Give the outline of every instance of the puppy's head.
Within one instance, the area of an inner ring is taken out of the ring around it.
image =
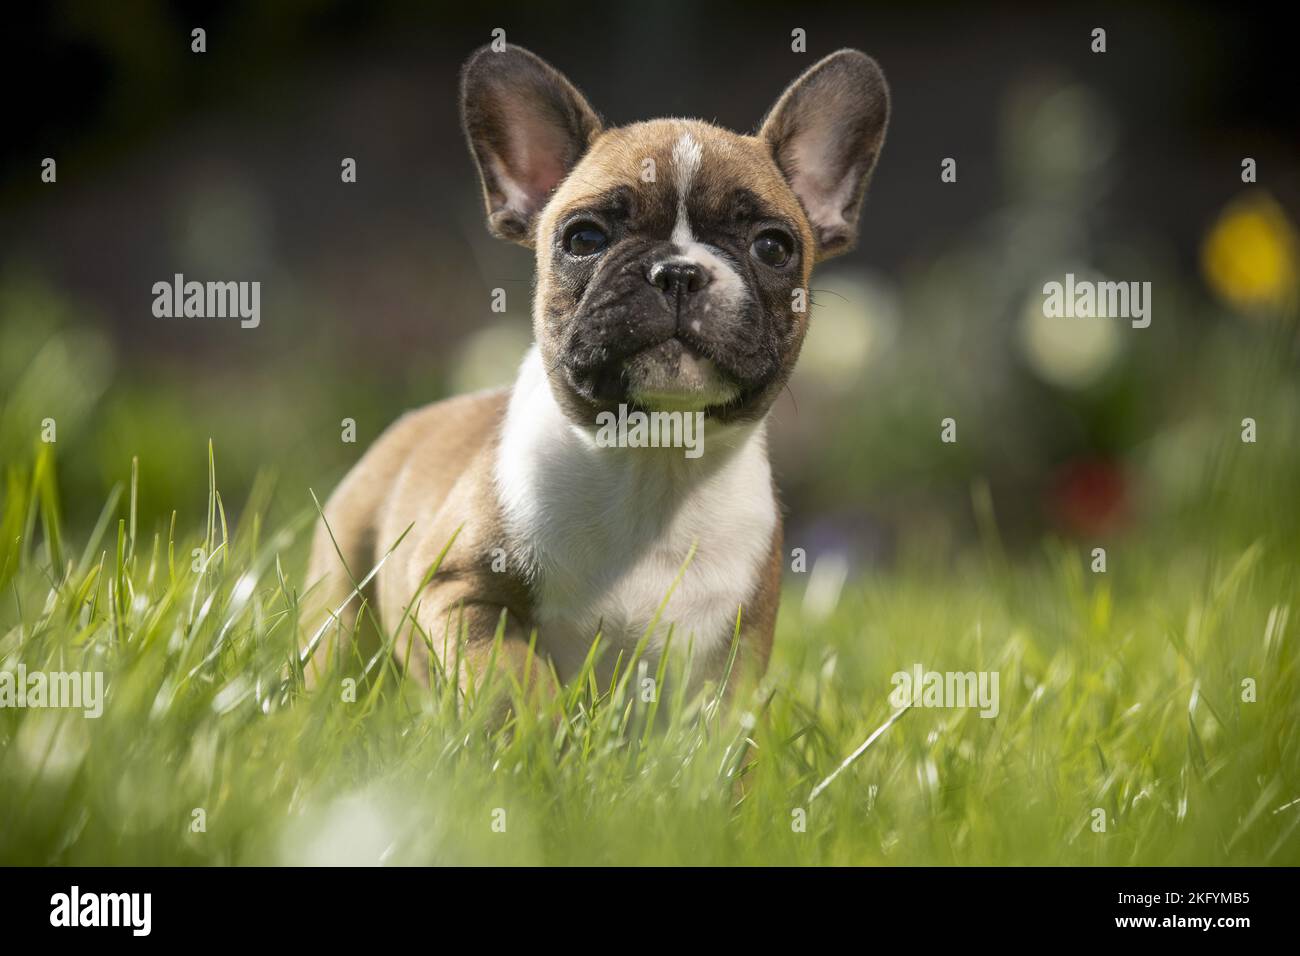
[[[497,52],[484,48],[469,60],[462,75],[462,119],[482,181],[491,232],[535,249],[538,274],[534,329],[556,398],[575,421],[586,424],[622,403],[651,410],[703,410],[720,421],[753,421],[764,414],[795,364],[807,325],[810,275],[813,264],[852,246],[865,190],[883,142],[889,111],[888,89],[876,62],[856,50],[840,50],[811,67],[781,95],[754,136],[736,134],[699,120],[664,119],[607,129],[574,86],[541,59],[516,46]]]

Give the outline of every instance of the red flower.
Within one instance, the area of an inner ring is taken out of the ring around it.
[[[1070,532],[1085,537],[1113,532],[1126,523],[1128,515],[1128,482],[1122,468],[1114,461],[1097,458],[1073,460],[1058,470],[1053,477],[1048,495],[1050,511],[1057,522]]]

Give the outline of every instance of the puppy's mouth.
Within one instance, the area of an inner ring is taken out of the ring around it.
[[[571,383],[578,392],[599,403],[627,403],[652,411],[703,411],[720,409],[737,402],[744,395],[744,389],[722,370],[703,348],[678,334],[627,355],[608,360],[582,374],[572,367],[567,369]]]
[[[701,411],[713,407],[725,406],[739,398],[742,392],[741,388],[727,376],[707,354],[681,337],[676,336],[633,355],[623,363],[626,392],[632,402],[649,410],[676,411]]]

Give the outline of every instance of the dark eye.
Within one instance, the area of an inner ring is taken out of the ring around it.
[[[603,250],[608,245],[608,238],[601,228],[590,222],[579,222],[569,227],[565,235],[564,246],[568,253],[577,257],[590,256]]]
[[[779,231],[772,230],[761,233],[751,245],[750,251],[753,256],[761,262],[772,267],[779,267],[785,265],[790,259],[792,252],[792,244],[789,238]]]

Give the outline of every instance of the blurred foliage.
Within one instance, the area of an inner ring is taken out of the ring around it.
[[[309,487],[323,499],[339,476],[388,423],[438,385],[436,376],[425,374],[407,390],[400,380],[348,368],[326,338],[303,343],[291,360],[258,369],[162,361],[157,354],[123,352],[89,320],[90,311],[29,272],[12,269],[0,275],[0,462],[11,473],[28,474],[43,442],[43,423],[52,419],[54,441],[47,444],[58,459],[59,481],[69,523],[84,530],[97,515],[107,490],[126,481],[133,457],[139,459],[140,520],[148,529],[167,522],[173,510],[185,510],[201,499],[207,471],[206,448],[210,438],[217,445],[224,486],[237,513],[258,476],[285,489],[275,500],[274,518],[312,508]],[[357,444],[342,441],[344,417],[356,419]]]

